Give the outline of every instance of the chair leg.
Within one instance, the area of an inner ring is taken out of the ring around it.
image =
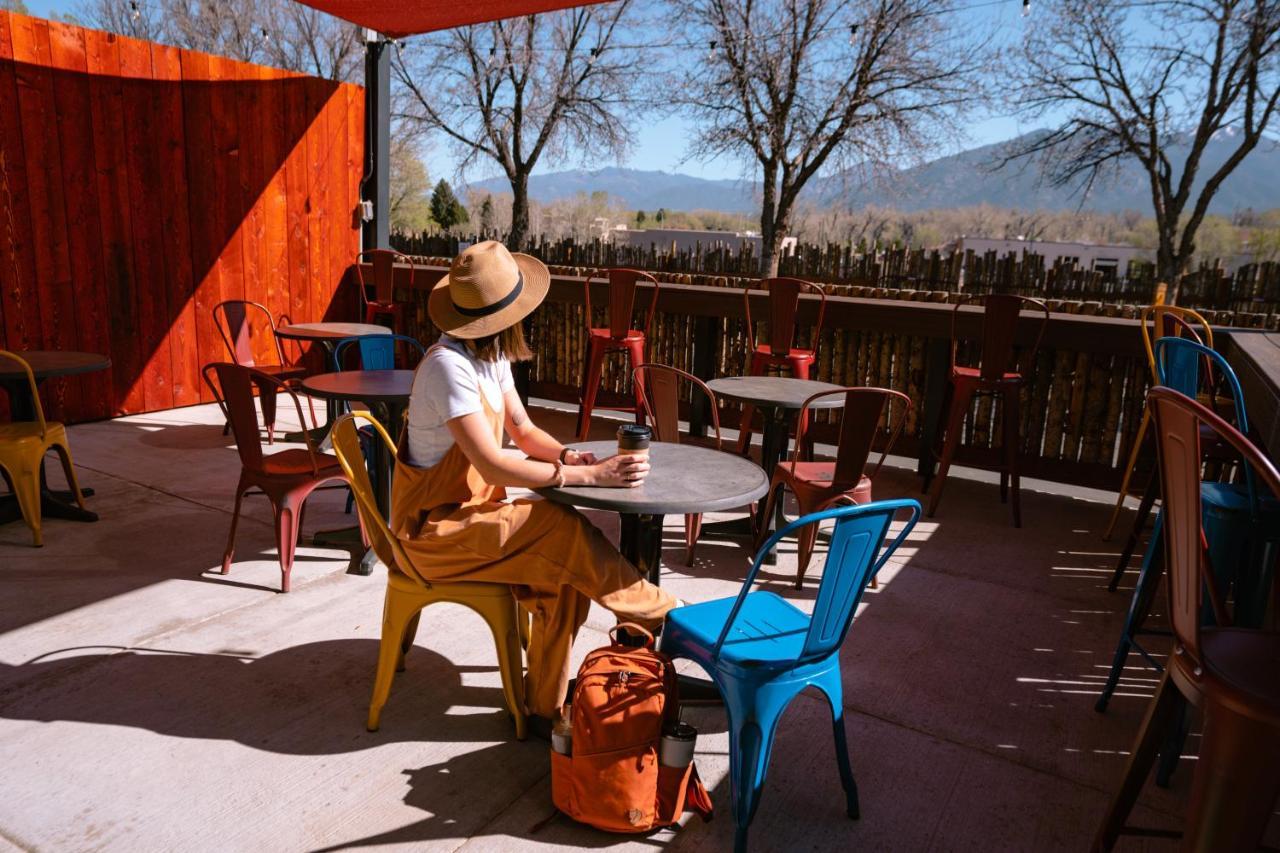
[[[795,583],[795,590],[803,589],[803,583],[816,543],[818,531],[818,524],[810,524],[801,529],[797,535],[797,573]],[[799,515],[804,516],[816,510],[812,507],[808,507],[798,492],[796,496]]]
[[[1122,832],[1148,776],[1166,732],[1178,707],[1179,692],[1166,671],[1160,682],[1155,695],[1149,706],[1137,739],[1126,764],[1120,787],[1110,803],[1097,832],[1092,849],[1096,851],[1111,851]]]
[[[492,633],[498,658],[500,674],[506,703],[515,725],[517,740],[524,740],[527,735],[527,721],[525,713],[524,678],[523,659],[519,627],[516,621],[521,618],[518,605],[512,596],[474,600],[466,603],[484,618]]]
[[[7,471],[7,479],[19,506],[20,512],[32,535],[34,547],[42,547],[42,514],[40,482],[40,470],[42,455],[34,455],[34,466],[28,461],[24,460],[19,463],[22,467],[17,470]]]
[[[1003,438],[1005,463],[1004,468],[1008,480],[1011,493],[1011,505],[1013,524],[1016,529],[1021,527],[1019,454],[1020,446],[1020,390],[1016,387],[1003,393],[1001,401],[1003,410],[1004,432]],[[1002,484],[1005,478],[1002,474]]]
[[[1158,491],[1158,485],[1157,472],[1153,470],[1143,494],[1132,528],[1118,560],[1116,568],[1108,585],[1108,592],[1114,592],[1127,569],[1129,563],[1141,537],[1141,533],[1151,513]]]
[[[234,543],[244,495],[249,487],[242,475],[237,487],[230,528],[221,571],[223,575],[229,574],[230,566],[234,556]]]
[[[729,706],[731,799],[735,826],[735,851],[745,851],[749,826],[759,804],[761,791],[768,767],[778,719],[797,692],[794,685],[779,688],[762,685],[745,689],[740,682],[727,692],[726,701]]]
[[[927,468],[922,483],[921,490],[922,494],[928,494],[937,472],[938,459],[941,454],[942,439],[944,438],[954,396],[954,383],[947,380],[941,402],[938,408],[932,445],[929,449],[933,460]]]
[[[60,443],[54,443],[52,446],[58,454],[65,478],[78,505],[81,509],[86,509],[83,495],[75,471],[69,447]]]
[[[802,360],[792,360],[788,359],[792,375],[796,378],[807,380],[810,378],[810,362]],[[811,433],[806,432],[803,447],[796,447],[798,458],[803,461],[812,461],[814,456],[814,441]],[[798,419],[795,427],[797,436],[808,427],[809,414],[804,412]]]
[[[299,534],[303,504],[310,489],[286,493],[275,508],[275,525],[281,576],[281,593],[290,592],[291,573]]]
[[[589,343],[587,356],[588,362],[582,400],[579,410],[578,433],[578,441],[585,441],[589,433],[592,413],[602,379],[602,371],[604,359],[606,354],[603,346],[593,338]]]
[[[634,381],[634,368],[645,362],[645,340],[643,339],[628,342],[628,353],[629,357],[628,374],[631,379],[634,399],[635,418],[636,424],[644,424],[645,418],[640,389]]]
[[[972,395],[972,390],[966,387],[953,389],[951,408],[949,412],[944,445],[936,474],[931,486],[928,513],[928,517],[933,517],[936,512],[952,459],[958,447],[964,420]]]
[[[1280,729],[1244,715],[1211,698],[1206,704],[1204,730],[1191,793],[1183,839],[1183,850],[1256,850],[1261,846],[1280,787]]]
[[[401,643],[410,620],[420,612],[427,600],[419,597],[400,593],[388,584],[385,600],[382,630],[375,680],[367,720],[367,731],[378,731],[381,713],[388,698],[395,674],[397,661],[401,653]]]
[[[403,639],[400,644],[400,652],[397,659],[396,672],[403,672],[406,667],[406,658],[408,653],[413,646],[420,620],[421,611],[420,610],[413,615],[406,628]]]
[[[1101,713],[1105,711],[1121,677],[1136,635],[1149,613],[1163,570],[1160,539],[1162,518],[1158,516],[1152,540],[1148,547],[1129,607],[1106,683],[1095,705],[1095,710]]]
[[[849,818],[857,820],[860,816],[860,807],[857,787],[850,761],[843,713],[841,672],[837,666],[829,671],[818,681],[818,685],[827,699],[832,712],[833,730],[837,764],[842,786],[846,796],[846,813]]]
[[[764,511],[756,514],[756,534],[753,546],[753,551],[759,551],[771,533],[768,528],[769,521],[773,516],[776,502],[781,499],[780,495],[785,487],[783,483],[778,481],[772,481],[765,497]]]
[[[754,406],[748,403],[742,405],[737,451],[738,454],[744,456],[749,455],[751,440],[753,432],[752,427],[752,421],[755,415]]]
[[[1144,408],[1138,431],[1126,464],[1118,498],[1108,523],[1102,535],[1103,541],[1108,541],[1112,537],[1126,498],[1129,486],[1149,424],[1150,416],[1150,408]]]
[[[702,520],[702,513],[692,513],[685,516],[686,557],[685,563],[688,567],[693,565],[695,549],[699,537]]]
[[[264,425],[266,429],[268,445],[273,444],[277,403],[278,388],[271,386],[261,385],[259,389],[259,397]],[[305,423],[301,426],[305,430]]]

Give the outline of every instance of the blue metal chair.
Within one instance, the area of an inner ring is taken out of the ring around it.
[[[382,334],[343,338],[333,348],[333,366],[335,371],[341,372],[344,368],[344,353],[350,345],[358,345],[361,369],[368,370],[395,369],[396,344],[404,344],[409,351],[415,351],[420,359],[425,352],[425,347],[416,339],[409,336],[396,334]]]
[[[1280,505],[1272,498],[1264,498],[1258,493],[1252,470],[1245,465],[1245,483],[1202,482],[1202,522],[1209,562],[1213,569],[1218,589],[1211,589],[1208,599],[1221,599],[1230,588],[1235,592],[1234,624],[1240,627],[1260,627],[1265,614],[1267,589],[1272,579],[1272,561],[1266,554],[1280,542]],[[1248,418],[1239,381],[1227,361],[1213,349],[1186,338],[1162,337],[1155,342],[1154,350],[1157,374],[1160,383],[1194,399],[1202,386],[1202,366],[1208,367],[1229,390],[1234,408],[1236,426],[1242,434],[1248,432]],[[1104,712],[1117,686],[1130,651],[1137,651],[1157,672],[1164,668],[1137,640],[1138,634],[1168,634],[1144,628],[1163,571],[1162,550],[1163,509],[1156,518],[1107,681],[1094,708]],[[1205,612],[1206,620],[1217,620],[1221,613]]]
[[[849,818],[859,817],[858,793],[850,765],[844,727],[839,653],[864,588],[913,529],[922,509],[917,500],[904,499],[833,508],[801,517],[773,534],[759,550],[738,596],[676,608],[668,614],[661,645],[665,654],[692,660],[708,673],[724,697],[729,721],[732,804],[736,823],[735,850],[745,850],[749,824],[754,814],[769,762],[777,722],[792,699],[805,687],[818,686],[830,703],[838,766]],[[811,617],[771,591],[751,591],[763,560],[780,540],[829,518],[836,521]],[[891,520],[900,509],[912,513],[900,534],[882,551]]]

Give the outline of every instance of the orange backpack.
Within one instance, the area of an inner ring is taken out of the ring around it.
[[[691,760],[687,767],[670,767],[659,764],[659,746],[665,726],[679,721],[679,705],[675,669],[670,659],[654,649],[654,636],[637,625],[624,624],[647,639],[642,648],[619,644],[614,628],[609,632],[614,643],[589,653],[580,668],[572,700],[572,749],[570,755],[551,750],[552,796],[556,808],[573,819],[610,832],[639,833],[676,824],[686,809],[699,812],[706,821],[712,817],[712,804]]]

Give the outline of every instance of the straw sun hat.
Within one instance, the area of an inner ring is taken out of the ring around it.
[[[442,331],[457,339],[474,339],[497,333],[523,319],[542,302],[549,289],[549,272],[544,264],[532,256],[511,252],[498,241],[484,241],[471,246],[455,258],[448,273],[431,291],[428,306],[431,319]]]

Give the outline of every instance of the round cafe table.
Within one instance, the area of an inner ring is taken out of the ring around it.
[[[389,327],[374,324],[339,322],[317,322],[288,324],[277,328],[275,333],[278,338],[318,344],[325,350],[325,367],[331,366],[334,347],[344,338],[393,334]],[[333,422],[339,414],[337,399],[326,399],[326,423],[312,432],[312,436],[318,441],[325,441]],[[302,433],[292,433],[285,436],[288,441],[300,441]]]
[[[634,488],[582,486],[550,487],[537,490],[546,500],[577,507],[607,510],[619,513],[621,522],[620,552],[655,584],[659,584],[664,515],[722,511],[735,508],[759,499],[767,492],[768,480],[761,469],[747,459],[717,450],[690,445],[655,442],[650,445],[650,472],[641,486]],[[707,680],[681,677],[681,697],[686,701],[719,701],[718,690]],[[596,441],[571,445],[576,450],[591,452],[601,459],[618,453],[615,441]]]
[[[87,352],[43,351],[15,351],[28,362],[38,386],[48,379],[108,370],[112,364],[108,356]],[[15,362],[9,359],[0,359],[0,386],[8,395],[12,421],[29,421],[35,419],[35,403],[25,371]],[[46,487],[42,461],[41,478],[41,510],[43,518],[55,518],[90,522],[98,520],[98,515],[91,511],[80,509],[70,491],[52,491]],[[22,518],[15,496],[7,495],[0,499],[0,524]],[[81,488],[82,494],[87,497],[94,494],[92,488]]]
[[[373,414],[393,438],[399,434],[411,392],[414,374],[413,370],[352,370],[308,376],[301,380],[302,389],[310,395],[324,399],[335,407],[344,402],[358,401],[370,405]],[[391,480],[393,471],[393,457],[379,437],[370,442],[372,452],[371,479],[378,507],[384,518],[389,517]],[[316,545],[337,545],[347,547],[361,542],[360,528],[356,526],[333,531],[320,531],[312,538]],[[370,574],[377,557],[371,547],[364,554],[356,571],[360,574]]]
[[[845,386],[791,377],[773,376],[720,377],[706,383],[718,398],[751,404],[762,413],[764,424],[762,436],[761,467],[767,477],[772,478],[776,466],[786,455],[791,423],[808,398],[822,392],[839,390]],[[749,529],[749,519],[706,526],[704,530],[711,533],[739,532],[744,521]],[[810,407],[815,410],[841,408],[844,402],[843,396],[834,395],[816,402]],[[783,502],[778,500],[773,518],[760,520],[771,532],[781,521]],[[770,552],[765,562],[773,565],[776,561],[776,555]],[[765,502],[762,497],[759,508],[762,514]]]

